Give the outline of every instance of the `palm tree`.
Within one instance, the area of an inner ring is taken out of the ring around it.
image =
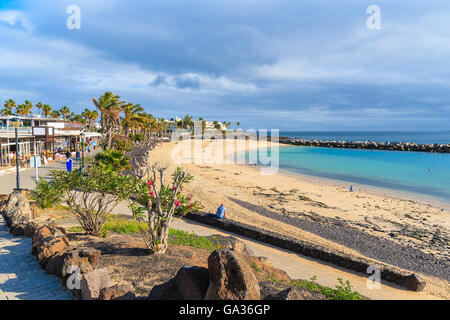
[[[83,124],[86,124],[86,122],[85,118],[81,115],[72,113],[69,119],[71,120],[69,121],[81,123]]]
[[[59,118],[60,116],[60,115],[59,111],[55,110],[54,110],[52,111],[51,111],[50,115],[54,118]]]
[[[43,109],[42,112],[45,117],[48,117],[50,114],[52,110],[53,109],[49,106],[51,105],[46,104],[41,108]]]
[[[158,125],[158,121],[152,115],[145,112],[143,112],[139,114],[134,123],[135,124],[135,128],[139,130],[143,133],[145,138],[147,138],[151,137],[153,133],[157,130]]]
[[[67,106],[63,106],[59,111],[59,112],[63,117],[64,120],[66,120],[71,112],[69,108]]]
[[[85,109],[81,114],[82,117],[84,118],[85,122],[89,124],[88,126],[90,126],[90,122],[91,112],[88,108],[85,108]]]
[[[98,114],[97,110],[94,110],[92,111],[87,108],[85,108],[81,115],[85,120],[88,124],[88,126],[89,130],[93,130],[93,122],[98,118]]]
[[[187,115],[183,118],[182,123],[182,127],[186,129],[190,129],[193,125],[192,118],[194,117]]]
[[[25,99],[25,103],[23,104],[18,105],[16,108],[16,113],[24,117],[29,115],[33,107],[32,103],[30,101],[26,100]]]
[[[101,113],[101,123],[102,131],[105,135],[105,137],[103,145],[103,149],[110,149],[112,145],[113,140],[113,136],[120,133],[120,115],[124,101],[120,101],[120,96],[115,95],[111,92],[105,92],[98,100],[94,98],[92,99],[94,104]]]
[[[14,100],[12,99],[8,99],[10,100],[5,101],[4,105],[4,109],[1,112],[2,115],[14,115],[13,109],[16,108],[16,104]]]
[[[122,106],[122,107],[124,114],[124,118],[122,122],[122,126],[124,130],[125,135],[128,136],[130,127],[131,127],[133,121],[137,121],[138,113],[144,111],[144,108],[139,105],[140,104],[127,103]]]
[[[31,101],[27,100],[25,100],[25,111],[27,111],[26,115],[29,115],[31,111],[33,108],[33,103],[32,105]]]
[[[89,119],[89,126],[91,131],[95,130],[94,129],[94,125],[95,121],[98,117],[98,111],[96,110],[92,110],[94,111],[91,111]]]
[[[19,115],[24,117],[28,115],[29,113],[28,108],[26,104],[21,104],[19,105],[18,105],[16,109],[16,113],[19,114]]]
[[[43,103],[42,102],[38,102],[36,105],[36,106],[38,110],[38,114],[40,114],[40,112],[43,107]]]
[[[240,122],[236,122],[237,128],[241,127],[240,126]]]
[[[201,130],[202,134],[205,130],[206,126],[206,120],[205,120],[201,117],[200,116],[198,120],[201,121],[202,125],[202,132]]]

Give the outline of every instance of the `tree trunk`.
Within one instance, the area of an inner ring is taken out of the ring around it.
[[[164,222],[159,231],[158,234],[157,250],[153,253],[158,254],[163,254],[167,251],[168,247],[169,226],[170,225]]]

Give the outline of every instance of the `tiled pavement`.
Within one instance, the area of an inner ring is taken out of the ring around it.
[[[46,274],[40,267],[35,257],[31,255],[31,238],[13,236],[6,231],[3,219],[0,214],[0,300],[68,300],[72,299],[70,292],[62,288],[61,281],[58,277]]]

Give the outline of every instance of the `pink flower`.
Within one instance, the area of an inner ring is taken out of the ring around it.
[[[150,179],[147,183],[147,186],[150,188],[152,186],[152,182]]]
[[[154,193],[151,191],[150,192],[150,196],[153,197],[154,197]]]

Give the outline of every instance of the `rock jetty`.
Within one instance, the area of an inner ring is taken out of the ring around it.
[[[338,141],[334,140],[330,141],[326,140],[309,140],[287,137],[279,137],[279,143],[303,146],[327,147],[329,148],[341,148],[364,149],[390,150],[397,151],[406,151],[427,152],[446,153],[450,153],[450,144],[420,144],[408,142],[385,142],[363,141]]]

